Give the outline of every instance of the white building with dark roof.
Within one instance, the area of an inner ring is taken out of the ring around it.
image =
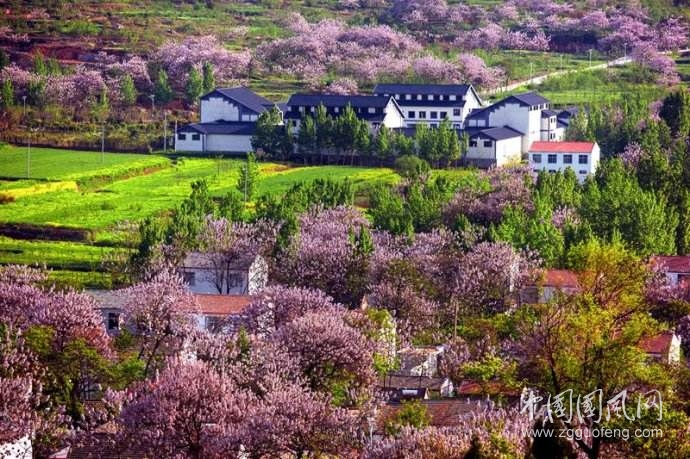
[[[482,129],[500,127],[508,127],[522,134],[521,153],[525,154],[533,142],[544,140],[558,141],[564,138],[565,130],[558,125],[556,112],[551,111],[549,100],[534,92],[528,92],[507,97],[487,107],[474,110],[467,116],[464,128],[469,129]]]
[[[434,128],[445,119],[449,119],[455,129],[462,128],[465,119],[470,111],[482,107],[482,100],[471,85],[467,84],[378,84],[374,89],[374,94],[378,96],[393,97],[404,113],[406,127],[413,127],[417,124],[427,124]]]
[[[340,95],[318,94],[293,94],[288,101],[287,108],[284,114],[284,118],[296,132],[299,128],[300,122],[307,115],[314,117],[317,109],[321,104],[325,109],[327,113],[334,118],[340,116],[348,105],[352,108],[358,118],[367,122],[373,133],[382,125],[392,129],[404,127],[404,115],[400,107],[392,97],[364,95]]]
[[[468,130],[469,140],[465,161],[469,164],[479,167],[486,168],[494,166],[502,166],[510,163],[519,162],[521,159],[523,134],[507,126],[505,127],[495,127],[477,130]]]
[[[276,105],[272,102],[243,87],[219,88],[201,97],[200,102],[200,123],[195,123],[184,126],[176,131],[175,150],[179,152],[214,152],[245,153],[253,150],[251,143],[251,139],[255,132],[257,120],[261,114]]]

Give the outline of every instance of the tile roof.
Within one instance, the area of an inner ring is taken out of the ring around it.
[[[563,287],[578,288],[579,286],[578,278],[576,273],[568,270],[549,269],[544,271],[541,285],[549,287]]]
[[[201,123],[194,123],[186,125],[178,129],[178,133],[191,132],[195,131],[204,134],[231,135],[253,135],[256,131],[256,122],[251,122],[218,121],[219,122]]]
[[[291,96],[287,103],[288,106],[312,106],[316,107],[323,104],[325,108],[332,107],[345,107],[349,104],[353,108],[385,108],[392,97],[365,95],[341,95],[319,94],[300,94],[298,93]]]
[[[181,265],[182,268],[191,269],[213,269],[213,261],[209,254],[201,252],[193,251],[187,254]],[[227,268],[231,270],[244,270],[250,268],[256,259],[260,257],[260,255],[254,255],[248,254],[248,255],[237,259],[234,261],[228,264]]]
[[[521,137],[523,134],[516,130],[506,126],[507,127],[496,127],[483,129],[475,133],[470,136],[471,138],[476,137],[486,137],[496,141],[501,140],[509,139],[510,138]]]
[[[557,116],[557,112],[553,110],[547,109],[541,111],[541,118],[548,118],[553,116]]]
[[[419,389],[417,388],[427,389],[435,391],[440,391],[443,385],[450,382],[449,378],[439,377],[416,376],[400,374],[388,374],[381,378],[381,387],[385,389]]]
[[[500,103],[509,99],[513,98],[526,105],[534,106],[535,105],[547,104],[551,102],[542,96],[534,92],[525,92],[527,93],[518,94],[508,97],[502,101],[496,103]]]
[[[657,265],[660,268],[667,272],[682,273],[690,273],[690,256],[654,256],[651,260],[653,264]]]
[[[458,396],[492,395],[519,396],[519,391],[511,388],[499,382],[486,382],[483,387],[479,382],[471,380],[464,380],[456,387],[455,391]]]
[[[384,83],[375,85],[373,92],[375,94],[387,94],[392,95],[396,94],[447,95],[465,95],[470,89],[472,85],[466,84],[413,84]]]
[[[275,104],[269,100],[262,97],[245,87],[233,87],[231,88],[217,88],[209,93],[201,97],[202,100],[206,99],[215,94],[219,94],[234,101],[252,111],[259,114],[266,110]]]
[[[641,341],[640,346],[641,349],[650,354],[666,354],[669,352],[673,339],[675,333],[668,331],[659,334],[645,339]]]
[[[487,409],[486,404],[480,401],[472,401],[456,399],[445,399],[441,400],[421,400],[420,403],[425,407],[426,411],[430,418],[430,425],[436,427],[453,427],[458,425],[462,418],[476,412],[484,411]],[[403,404],[392,402],[382,407],[377,420],[377,427],[381,432],[385,427],[386,420],[392,419],[403,406]]]
[[[596,143],[590,142],[577,142],[573,141],[567,142],[543,141],[534,141],[529,150],[530,153],[592,153]]]
[[[241,314],[251,301],[253,297],[246,295],[228,295],[206,294],[194,294],[199,306],[200,313],[207,316],[221,316],[226,317],[230,315],[236,315]]]

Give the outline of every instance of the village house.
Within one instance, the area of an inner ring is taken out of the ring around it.
[[[520,302],[524,304],[548,303],[559,294],[572,294],[579,291],[579,285],[577,273],[567,270],[549,269],[541,272],[534,281],[529,283],[523,287],[520,292]]]
[[[468,148],[467,153],[464,159],[467,164],[482,168],[487,168],[497,166],[502,166],[513,163],[518,163],[521,161],[522,135],[521,133],[509,127],[497,127],[478,130],[468,131]]]
[[[395,99],[389,96],[357,95],[300,94],[294,94],[288,100],[284,117],[296,133],[299,129],[300,121],[307,115],[314,117],[317,109],[321,104],[325,109],[327,113],[334,118],[340,116],[348,106],[352,108],[358,118],[367,122],[371,132],[376,132],[381,125],[392,129],[404,127],[405,118],[401,109]]]
[[[405,122],[405,127],[413,128],[418,124],[426,124],[432,127],[437,127],[444,119],[448,119],[456,129],[462,128],[465,120],[470,111],[482,107],[482,101],[471,84],[396,84],[377,84],[372,92],[377,96],[393,97],[403,111]]]
[[[199,252],[190,252],[185,258],[181,266],[180,271],[190,291],[197,294],[249,295],[255,294],[264,288],[268,282],[268,267],[264,258],[259,255],[254,256],[242,257],[236,260],[228,260],[223,257]]]
[[[400,360],[400,374],[404,374],[414,376],[419,376],[434,377],[438,375],[438,369],[440,360],[445,350],[442,344],[437,346],[420,346],[410,347],[403,349],[398,352],[398,356]]]
[[[564,139],[565,129],[558,125],[556,113],[551,110],[549,100],[534,92],[528,92],[507,97],[489,106],[472,110],[466,119],[464,129],[468,130],[475,129],[483,130],[488,128],[507,127],[521,133],[521,154],[527,153],[532,143],[536,141],[560,141]],[[474,152],[471,148],[468,152],[468,158],[472,158]]]
[[[640,347],[647,355],[650,359],[669,364],[675,364],[681,362],[681,339],[674,331],[667,331],[645,339],[641,342]]]
[[[197,294],[195,297],[199,306],[199,311],[195,316],[198,330],[204,330],[213,333],[229,333],[234,331],[231,318],[241,316],[246,308],[250,303],[252,297],[247,295],[228,295],[206,294]]]
[[[564,171],[570,167],[577,175],[579,182],[584,182],[586,177],[594,175],[600,161],[600,150],[597,142],[567,142],[537,141],[532,144],[530,148],[528,157],[530,169],[535,173],[543,170],[550,172]]]
[[[690,256],[656,256],[651,259],[652,265],[666,275],[667,280],[671,285],[675,286],[679,284],[690,280]]]
[[[176,152],[202,152],[245,153],[253,150],[250,140],[256,131],[256,123],[261,113],[272,108],[275,104],[244,87],[218,88],[200,98],[200,122],[189,124],[178,129],[176,133],[175,148]]]
[[[390,400],[421,399],[425,399],[443,397],[451,397],[453,394],[453,383],[448,377],[432,377],[421,375],[414,375],[395,373],[389,373],[381,378],[379,385],[380,390],[388,394]]]

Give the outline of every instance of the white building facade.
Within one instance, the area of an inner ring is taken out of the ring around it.
[[[540,171],[555,172],[559,171],[564,172],[567,168],[571,168],[577,175],[578,181],[583,182],[588,177],[594,175],[600,161],[600,150],[596,142],[566,142],[538,141],[532,143],[528,154],[529,165],[532,171],[536,173]]]
[[[505,127],[498,128],[490,128],[477,131],[469,136],[469,140],[467,152],[465,159],[466,163],[480,167],[486,167],[503,166],[512,163],[517,163],[521,161],[522,141],[522,137],[521,133],[513,129]]]
[[[467,84],[461,85],[421,84],[378,84],[374,89],[374,94],[378,96],[393,97],[403,112],[405,121],[405,127],[413,127],[419,124],[426,124],[432,127],[436,127],[445,119],[449,120],[454,128],[459,129],[463,127],[465,119],[471,111],[482,107],[482,101],[472,86]]]
[[[177,130],[175,140],[175,151],[180,152],[192,152],[245,153],[253,150],[251,139],[256,130],[256,123],[261,113],[272,108],[275,104],[244,87],[219,88],[201,97],[200,102],[200,123],[194,123],[184,126]]]

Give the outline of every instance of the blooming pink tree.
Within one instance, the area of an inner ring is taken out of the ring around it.
[[[310,312],[324,312],[343,307],[335,303],[332,298],[328,296],[321,291],[307,288],[272,286],[265,289],[253,299],[244,312],[245,322],[249,331],[266,336],[283,326]]]
[[[187,289],[181,277],[168,271],[162,271],[154,276],[151,280],[139,283],[122,291],[125,301],[123,305],[124,324],[133,327],[141,342],[139,354],[139,358],[145,360],[145,374],[148,374],[154,362],[161,359],[163,351],[173,352],[179,350],[184,341],[191,333],[194,327],[191,315],[198,311],[198,307],[193,296]]]
[[[492,88],[498,86],[503,81],[504,75],[503,70],[496,68],[489,68],[481,58],[472,54],[463,53],[458,56],[458,59],[463,77],[463,81],[468,81],[477,86],[485,88]]]
[[[369,397],[375,378],[373,366],[374,344],[358,330],[347,324],[342,315],[331,311],[327,312],[311,312],[283,326],[271,338],[288,352],[298,363],[309,386],[312,390],[330,394],[339,393],[340,403],[349,404],[364,400]]]
[[[460,76],[457,66],[447,61],[431,56],[425,56],[414,60],[412,64],[412,69],[418,78],[425,82],[432,83],[450,83],[459,81]]]

